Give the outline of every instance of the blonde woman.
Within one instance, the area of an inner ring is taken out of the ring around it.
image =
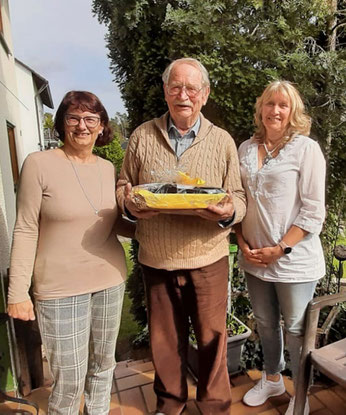
[[[325,268],[323,253],[319,237],[325,215],[324,199],[325,187],[325,160],[317,142],[309,138],[311,120],[305,113],[303,102],[296,88],[289,81],[276,81],[269,84],[256,102],[255,124],[257,128],[253,137],[241,144],[239,154],[243,185],[246,191],[248,203],[247,212],[242,224],[235,226],[239,245],[241,250],[240,263],[246,274],[248,289],[262,345],[264,358],[264,369],[261,380],[244,395],[243,402],[250,406],[262,405],[269,397],[280,395],[286,391],[280,372],[284,369],[283,344],[283,336],[280,321],[282,315],[284,322],[285,336],[290,356],[293,379],[297,379],[300,352],[304,330],[304,316],[308,302],[312,299],[317,281],[324,276]],[[292,398],[285,415],[293,414],[294,399]],[[305,414],[309,413],[308,401],[305,408]]]

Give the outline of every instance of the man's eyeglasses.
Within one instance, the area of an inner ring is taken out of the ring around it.
[[[186,93],[190,98],[193,98],[197,96],[204,87],[199,87],[192,85],[170,84],[172,85],[167,85],[167,93],[172,96],[177,95],[181,93],[184,88]]]
[[[79,125],[81,120],[83,120],[86,126],[92,128],[94,128],[98,126],[100,122],[100,117],[94,116],[88,116],[82,117],[75,115],[70,114],[66,114],[65,117],[65,121],[68,126],[75,126]]]

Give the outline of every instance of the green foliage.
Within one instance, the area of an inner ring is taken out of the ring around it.
[[[241,358],[241,367],[246,370],[253,369],[263,370],[263,355],[261,343],[257,340],[258,341],[252,341],[248,339],[243,348]]]
[[[226,324],[228,336],[233,336],[241,334],[245,332],[246,332],[246,327],[242,324],[239,323],[234,317],[234,313],[230,314],[227,314],[226,320]]]
[[[49,129],[47,130],[53,131],[54,129],[54,123],[53,114],[49,113],[44,113],[44,120],[43,125],[44,129]]]
[[[326,9],[326,1],[267,2],[251,1],[247,0],[235,1],[191,0],[182,7],[168,6],[164,28],[173,32],[174,41],[171,42],[172,54],[197,56],[209,70],[211,82],[211,97],[206,109],[206,115],[219,125],[230,131],[238,143],[249,137],[252,131],[253,106],[257,97],[269,81],[283,77],[294,81],[294,70],[282,76],[286,66],[284,56],[304,46],[305,38],[317,36],[322,27],[320,20],[316,20]]]
[[[105,159],[110,161],[116,168],[118,173],[120,171],[122,164],[124,155],[124,151],[121,146],[118,138],[116,135],[114,139],[112,142],[105,146],[101,147],[94,147],[94,148],[93,152],[99,156]]]
[[[137,335],[133,341],[132,344],[135,348],[149,347],[149,342],[150,344],[149,337],[149,333],[148,326],[143,327],[141,330]]]
[[[46,139],[52,140],[55,139],[54,128],[54,120],[53,115],[54,114],[46,112],[48,113],[44,113],[44,117],[43,124],[45,140]]]
[[[98,15],[99,21],[108,25],[107,44],[111,61],[111,69],[115,76],[128,111],[130,128],[132,130],[144,121],[152,118],[162,113],[166,109],[162,91],[161,74],[168,62],[168,55],[169,33],[162,32],[161,25],[165,17],[167,1],[145,0],[93,0],[93,12]]]
[[[135,320],[132,313],[130,311],[131,304],[131,300],[130,300],[127,292],[125,292],[123,307],[122,312],[121,323],[118,336],[118,342],[123,342],[121,341],[127,340],[131,342],[135,337],[140,329],[138,324]]]
[[[341,234],[336,243],[337,246],[340,245],[346,246],[346,229],[344,229],[344,230]],[[343,261],[341,265],[342,271],[342,277],[340,278],[344,278],[346,282],[346,261]],[[334,268],[338,274],[339,276],[339,270],[340,262],[335,258],[334,257],[333,264]]]
[[[236,316],[249,327],[252,331],[250,338],[248,338],[244,345],[241,358],[241,367],[244,369],[251,369],[256,368],[261,370],[263,363],[263,356],[262,349],[257,331],[250,301],[247,291],[246,282],[244,272],[239,269],[238,263],[237,259],[234,263],[233,269],[231,294],[232,304],[232,314]],[[235,236],[231,234],[231,240]]]
[[[134,265],[133,260],[131,256],[131,242],[123,242],[122,244],[123,250],[124,248],[126,262],[127,272],[127,276],[129,276],[132,272],[133,267]]]
[[[330,343],[341,340],[345,338],[346,314],[346,306],[345,304],[341,304],[337,307],[339,307],[339,311],[338,316],[331,328],[329,335],[328,342]]]
[[[129,122],[127,114],[116,112],[115,116],[110,120],[110,123],[114,132],[119,139],[119,142],[122,143],[128,139],[129,135]]]
[[[142,328],[137,322],[134,317],[134,315],[131,311],[132,303],[127,290],[125,292],[122,312],[120,329],[118,334],[117,343],[116,358],[123,359],[123,353],[128,353],[131,344],[136,343],[138,335],[141,332]],[[132,272],[133,266],[133,261],[131,257],[131,242],[123,242],[122,245],[125,252],[126,263],[127,267],[127,273],[128,277]]]
[[[142,270],[140,265],[138,262],[138,249],[139,245],[136,240],[132,240],[130,252],[131,257],[134,263],[133,269],[127,281],[127,290],[132,301],[131,310],[136,320],[142,329],[146,327],[147,323],[147,317],[145,300],[144,295],[144,285],[142,275]]]

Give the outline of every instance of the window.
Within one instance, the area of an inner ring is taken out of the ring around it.
[[[9,123],[7,123],[7,128],[9,144],[9,147],[11,159],[11,163],[13,179],[13,180],[15,188],[16,190],[17,186],[19,178],[19,172],[17,154],[16,148],[15,133],[15,127]]]

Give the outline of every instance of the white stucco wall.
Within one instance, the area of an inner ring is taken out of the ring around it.
[[[18,155],[20,167],[28,153],[41,150],[40,143],[43,138],[43,132],[41,119],[43,112],[43,108],[40,97],[37,97],[37,89],[33,81],[32,72],[25,67],[20,62],[16,61],[15,64],[16,72],[18,97],[24,105],[20,105],[19,109],[20,111],[21,127],[21,135],[19,138],[22,151],[21,156]],[[37,109],[36,111],[35,99],[37,103]]]
[[[1,0],[2,9],[2,16],[4,32],[3,36],[10,53],[9,55],[0,41],[0,182],[0,206],[4,221],[0,226],[7,227],[7,231],[1,229],[0,245],[1,257],[1,266],[2,270],[7,267],[4,253],[8,251],[8,241],[11,237],[15,219],[15,197],[10,155],[7,128],[7,122],[15,127],[15,134],[17,138],[20,133],[21,129],[19,113],[19,103],[18,98],[13,49],[9,18],[8,0]],[[22,152],[21,148],[17,146],[17,151],[19,158]]]

